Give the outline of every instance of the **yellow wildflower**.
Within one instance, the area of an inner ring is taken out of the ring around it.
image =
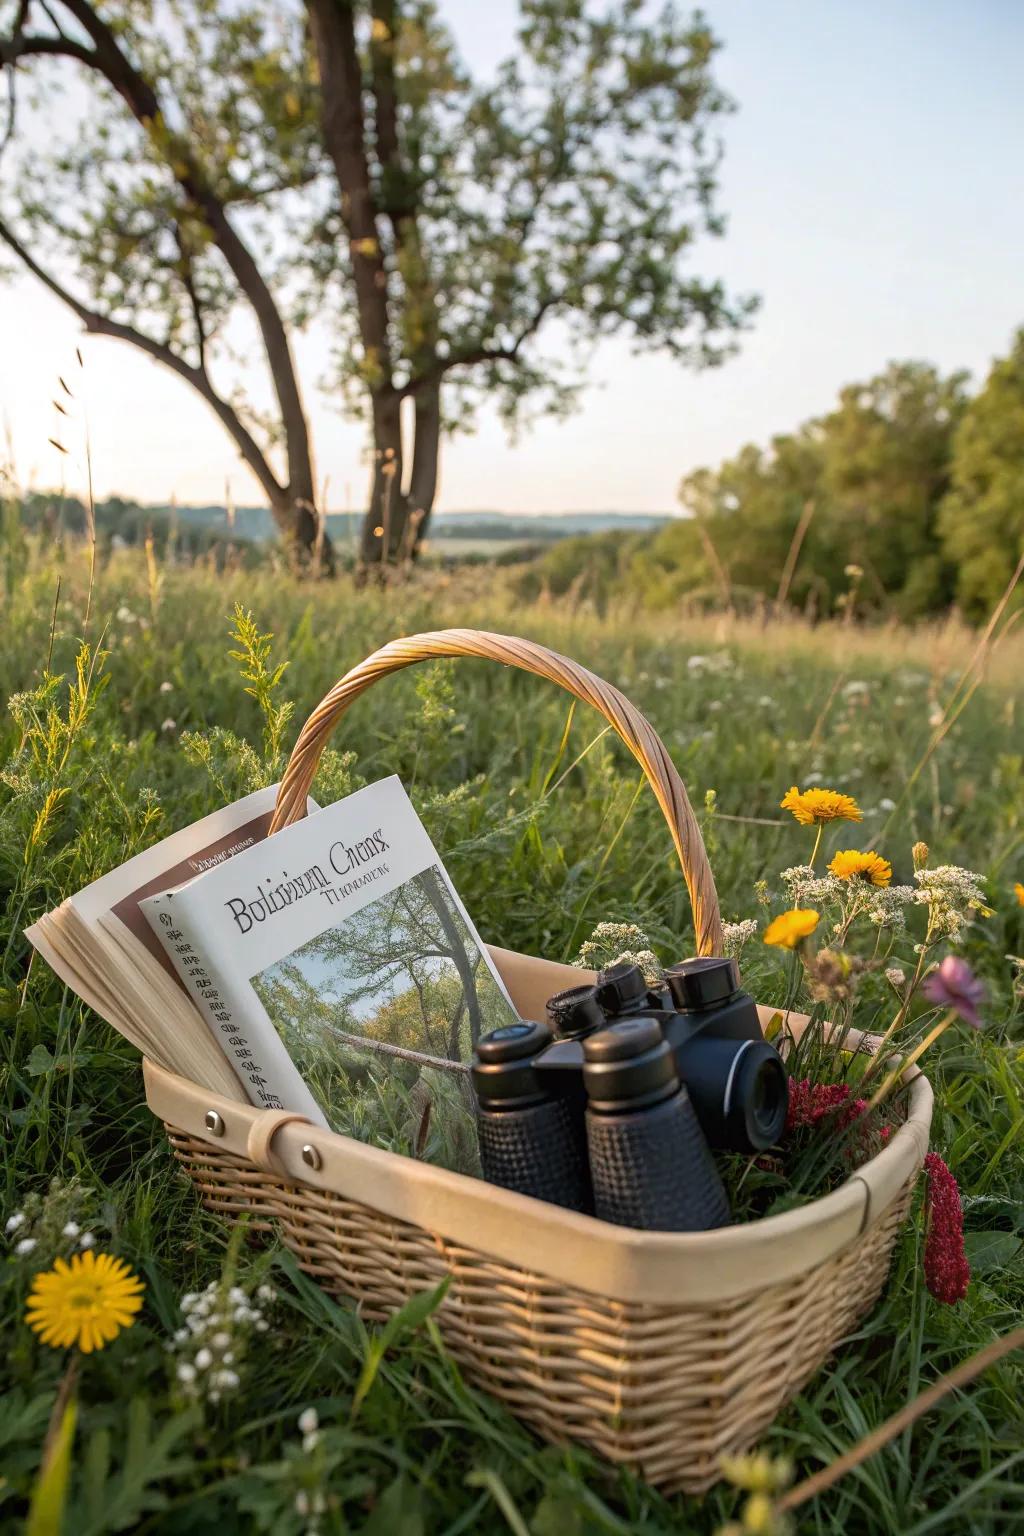
[[[815,930],[820,919],[820,914],[814,909],[791,909],[774,919],[764,933],[763,942],[768,945],[790,949],[794,949]]]
[[[1020,882],[1016,882],[1014,886],[1014,890],[1018,903],[1024,908],[1024,885]]]
[[[43,1342],[56,1348],[65,1348],[77,1345],[86,1354],[103,1347],[114,1339],[121,1329],[131,1326],[142,1304],[143,1285],[123,1261],[108,1254],[88,1251],[74,1255],[69,1263],[61,1258],[56,1259],[53,1269],[36,1275],[28,1300],[26,1320]]]
[[[794,784],[780,802],[782,808],[790,811],[801,825],[819,824],[838,819],[861,821],[861,812],[855,800],[848,795],[829,789],[810,788],[802,791]]]
[[[875,887],[884,887],[889,885],[892,875],[892,868],[890,862],[874,852],[864,852],[852,850],[837,852],[828,866],[830,872],[838,879],[848,881],[861,880]]]

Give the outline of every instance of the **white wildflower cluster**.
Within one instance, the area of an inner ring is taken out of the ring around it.
[[[752,918],[735,922],[723,924],[723,954],[728,957],[738,958],[745,944],[754,938],[758,931],[758,922]]]
[[[604,922],[597,925],[589,939],[584,942],[574,963],[578,968],[604,969],[622,962],[640,966],[649,984],[655,984],[662,978],[663,968],[651,948],[649,938],[636,924]]]
[[[252,1333],[265,1334],[270,1326],[261,1307],[255,1304],[240,1286],[225,1288],[222,1282],[211,1282],[202,1292],[185,1294],[180,1301],[185,1325],[177,1330],[169,1347],[176,1359],[175,1379],[187,1398],[216,1404],[240,1385],[239,1368]],[[274,1301],[275,1291],[268,1285],[260,1285],[255,1294],[255,1301],[268,1305]]]
[[[920,887],[913,895],[914,901],[929,906],[929,930],[931,934],[942,933],[954,939],[959,936],[972,911],[990,915],[981,886],[982,875],[954,865],[946,865],[917,870],[914,877]]]
[[[897,993],[902,993],[907,981],[906,973],[902,967],[898,966],[890,966],[885,969],[885,978]]]
[[[321,1441],[318,1413],[314,1407],[307,1407],[299,1416],[297,1422],[302,1438],[302,1450],[305,1456],[312,1459],[305,1463],[302,1475],[307,1485],[297,1489],[294,1498],[294,1511],[301,1519],[307,1522],[305,1536],[319,1536],[321,1517],[327,1512],[328,1504],[326,1489],[324,1485],[325,1471],[322,1457],[315,1456]]]
[[[31,1196],[25,1209],[14,1210],[5,1220],[4,1231],[17,1257],[26,1257],[37,1252],[37,1262],[42,1259],[44,1267],[58,1257],[67,1257],[76,1250],[84,1251],[95,1246],[96,1239],[92,1232],[83,1229],[79,1222],[69,1219],[58,1227],[52,1219],[53,1214],[37,1196]],[[62,1218],[57,1214],[56,1221],[61,1222]]]
[[[693,675],[703,675],[704,673],[719,674],[733,670],[734,664],[732,657],[725,650],[709,655],[691,655],[687,661],[687,669]]]
[[[780,877],[786,888],[788,898],[793,906],[818,906],[839,902],[844,894],[843,883],[831,874],[817,876],[812,866],[792,866],[782,871]]]
[[[870,694],[870,686],[868,682],[863,680],[851,680],[845,684],[842,691],[845,698],[851,701],[866,700]]]
[[[906,925],[906,907],[915,900],[917,894],[912,886],[896,885],[882,888],[868,887],[867,893],[869,898],[865,908],[866,918],[877,926],[902,931]]]

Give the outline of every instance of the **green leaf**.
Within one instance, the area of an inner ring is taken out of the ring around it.
[[[52,1070],[55,1064],[55,1059],[47,1047],[40,1042],[32,1049],[26,1060],[26,1070],[29,1076],[34,1077],[40,1076]]]
[[[1024,1239],[1013,1233],[990,1230],[965,1234],[965,1248],[972,1272],[976,1274],[983,1274],[1006,1267],[1013,1261],[1024,1244]]]
[[[373,1384],[386,1351],[402,1335],[423,1325],[442,1303],[450,1284],[450,1277],[446,1277],[435,1290],[416,1294],[391,1316],[380,1332],[370,1338],[362,1370],[354,1392],[351,1413],[353,1419]]]

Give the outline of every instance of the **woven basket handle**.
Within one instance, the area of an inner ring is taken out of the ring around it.
[[[284,773],[270,830],[272,834],[304,816],[307,798],[319,759],[336,723],[355,700],[379,678],[421,661],[461,656],[491,659],[544,677],[600,711],[643,768],[666,819],[680,861],[690,897],[698,954],[721,954],[722,934],[717,894],[700,831],[683,783],[660,739],[646,719],[621,692],[585,668],[539,644],[520,638],[469,629],[452,629],[392,640],[347,673],[326,695],[304,724]]]

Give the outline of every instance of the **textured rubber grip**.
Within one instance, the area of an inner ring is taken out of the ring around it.
[[[728,1225],[731,1217],[723,1185],[686,1090],[682,1090],[650,1109],[607,1115],[588,1109],[586,1119],[590,1169],[593,1186],[595,1215],[618,1225],[653,1231],[701,1231]]]
[[[562,1100],[552,1099],[520,1109],[478,1110],[478,1134],[482,1171],[487,1182],[573,1210],[586,1211],[592,1209],[582,1141]]]

